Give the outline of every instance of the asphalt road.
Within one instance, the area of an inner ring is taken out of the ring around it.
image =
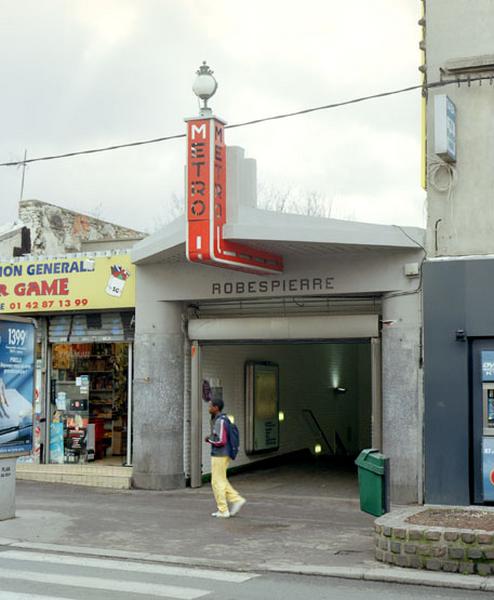
[[[65,554],[6,549],[0,551],[0,600],[132,600],[154,600],[161,598],[192,600],[201,598],[219,600],[373,600],[467,600],[486,599],[490,596],[484,592],[463,591],[415,586],[373,583],[320,577],[242,573],[222,570],[220,565],[212,570],[108,559],[94,558]]]

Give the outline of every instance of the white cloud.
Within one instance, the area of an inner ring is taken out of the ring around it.
[[[418,82],[418,3],[414,0],[306,0],[214,0],[79,0],[23,0],[3,5],[0,17],[0,51],[6,59],[0,63],[0,76],[3,84],[0,99],[0,160],[21,159],[25,148],[35,156],[184,132],[183,118],[196,112],[197,102],[191,91],[195,68],[207,58],[221,84],[212,104],[216,112],[231,123],[338,101]],[[229,143],[245,146],[248,155],[257,158],[260,179],[274,186],[294,186],[323,194],[356,219],[386,222],[409,220],[412,224],[423,223],[423,193],[419,185],[419,94],[409,94],[281,121],[232,130],[227,133]],[[103,217],[141,228],[150,227],[174,194],[183,195],[184,142],[179,141],[90,156],[36,164],[27,169],[26,195],[79,210],[103,204]],[[20,171],[0,168],[0,200],[5,221],[14,217],[19,190]]]

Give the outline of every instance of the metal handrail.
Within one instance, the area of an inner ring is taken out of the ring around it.
[[[315,427],[323,440],[328,449],[330,454],[331,452],[334,456],[335,452],[326,435],[321,427],[312,410],[310,409],[302,409],[302,412],[306,418],[310,418],[309,419]]]

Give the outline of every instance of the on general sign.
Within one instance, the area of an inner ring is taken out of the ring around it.
[[[135,306],[135,273],[128,254],[116,254],[109,256],[102,256],[91,258],[73,258],[43,259],[10,263],[0,263],[0,314],[52,312],[75,310],[93,310],[131,308]]]

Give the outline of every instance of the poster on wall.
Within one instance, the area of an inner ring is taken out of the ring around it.
[[[483,500],[487,502],[494,501],[494,437],[483,437],[482,448],[482,463],[483,495]]]
[[[279,449],[279,406],[278,377],[278,365],[266,362],[248,362],[246,366],[246,452],[250,453],[274,451]]]
[[[0,455],[23,455],[31,453],[33,441],[33,412],[35,365],[35,327],[32,321],[25,319],[6,319],[0,318]]]
[[[485,350],[481,352],[481,360],[482,382],[490,382],[494,381],[494,351],[489,351]]]

